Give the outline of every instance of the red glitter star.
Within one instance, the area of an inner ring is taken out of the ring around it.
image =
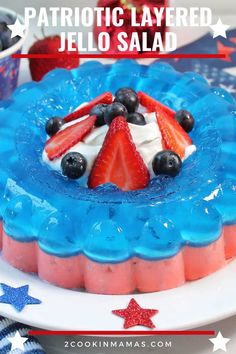
[[[150,318],[151,317],[158,313],[158,310],[150,309],[144,309],[139,306],[135,299],[132,298],[127,308],[125,309],[113,310],[112,313],[124,318],[125,319],[124,326],[125,329],[138,325],[141,325],[150,328],[155,328],[154,324]]]
[[[224,45],[219,41],[217,41],[217,46],[218,54],[226,54],[226,57],[225,58],[221,58],[220,60],[230,62],[232,61],[232,58],[230,56],[235,50],[236,52],[236,48],[230,47]]]

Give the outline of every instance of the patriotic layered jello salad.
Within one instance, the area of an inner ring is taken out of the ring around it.
[[[0,131],[1,135],[0,156],[0,185],[2,228],[1,239],[2,257],[13,266],[23,271],[38,274],[40,278],[62,287],[77,289],[85,288],[89,292],[107,294],[126,294],[134,291],[147,292],[159,291],[179,286],[186,281],[198,279],[217,271],[236,255],[236,168],[233,162],[236,149],[236,103],[227,92],[218,88],[211,88],[201,76],[193,73],[178,73],[168,64],[156,62],[146,67],[130,60],[121,60],[112,65],[103,65],[97,62],[90,62],[70,71],[58,69],[50,73],[39,83],[31,83],[21,86],[15,93],[10,101],[3,103],[0,109]]]

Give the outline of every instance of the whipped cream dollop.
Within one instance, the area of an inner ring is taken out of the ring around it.
[[[131,135],[138,151],[142,157],[150,173],[152,178],[154,174],[152,167],[152,162],[155,154],[163,150],[161,133],[156,120],[156,115],[154,111],[153,113],[142,113],[144,116],[146,121],[146,125],[137,125],[130,123],[128,123]],[[54,170],[61,171],[61,161],[66,154],[70,152],[79,152],[87,159],[87,165],[86,172],[80,180],[81,184],[87,185],[87,179],[96,158],[102,146],[109,128],[108,124],[94,129],[84,139],[84,140],[71,147],[66,153],[59,158],[50,161],[44,149],[42,159],[48,166]],[[188,158],[196,149],[195,145],[191,145],[187,147],[184,159]],[[63,125],[62,129],[64,129],[80,120],[80,119]],[[85,116],[83,119],[87,118],[89,116]]]

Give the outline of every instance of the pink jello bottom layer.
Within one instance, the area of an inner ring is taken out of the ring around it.
[[[116,264],[103,264],[95,262],[82,255],[65,258],[56,257],[43,252],[38,246],[36,242],[25,243],[16,241],[4,233],[0,224],[0,245],[4,259],[13,266],[25,272],[32,273],[38,273],[39,277],[44,280],[61,287],[74,289],[85,288],[88,292],[100,294],[126,294],[131,293],[135,290],[142,292],[152,292],[164,290],[176,287],[182,285],[185,281],[194,280],[204,277],[216,271],[225,265],[226,260],[236,256],[236,225],[224,227],[221,237],[213,243],[204,247],[191,247],[187,246],[174,257],[163,260],[151,261],[135,258]]]

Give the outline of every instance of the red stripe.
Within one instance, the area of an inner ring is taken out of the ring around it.
[[[101,58],[106,59],[154,59],[158,58],[185,59],[221,59],[226,58],[226,54],[205,54],[201,53],[185,54],[163,54],[159,53],[135,54],[71,54],[73,53],[66,54],[57,53],[53,54],[12,54],[12,58],[17,58],[40,59],[47,59],[68,58],[68,56],[71,58],[76,58],[97,59]]]
[[[201,330],[173,331],[175,330],[169,331],[158,331],[154,330],[144,331],[132,331],[128,330],[116,331],[57,331],[37,330],[31,330],[27,333],[30,335],[45,335],[49,336],[62,335],[95,335],[93,336],[100,335],[146,335],[178,335],[176,336],[183,335],[189,335],[193,336],[206,335],[215,335],[215,331],[213,330]]]

